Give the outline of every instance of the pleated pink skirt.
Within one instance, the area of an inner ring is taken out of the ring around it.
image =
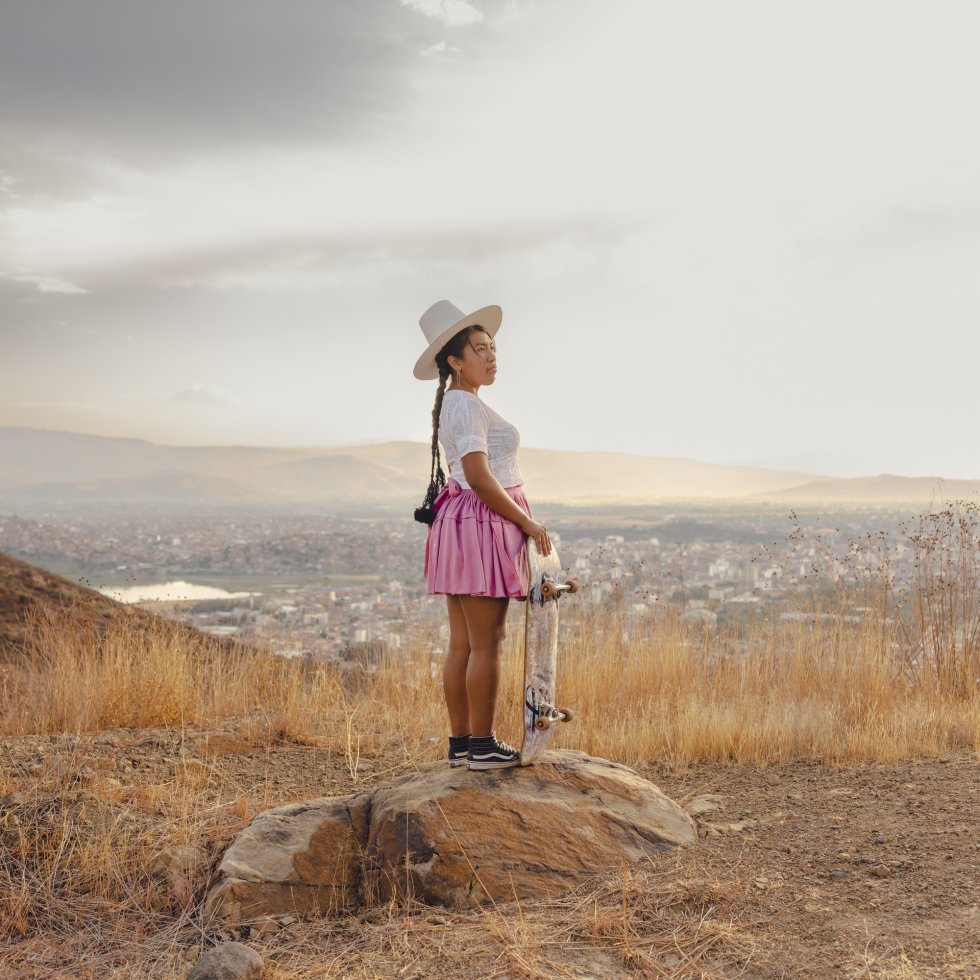
[[[429,594],[472,595],[518,598],[527,597],[529,577],[525,547],[526,535],[519,526],[496,513],[471,490],[461,488],[457,481],[451,477],[435,499],[436,516],[426,540],[424,573]],[[531,516],[531,509],[521,486],[506,488],[506,492]]]

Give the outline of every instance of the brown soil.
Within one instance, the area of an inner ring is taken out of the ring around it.
[[[758,767],[722,768],[704,765],[673,773],[653,769],[644,773],[681,804],[693,794],[722,794],[725,810],[702,817],[702,852],[719,874],[734,870],[741,882],[750,884],[739,904],[739,913],[763,942],[770,963],[751,975],[827,977],[893,972],[898,976],[980,976],[980,765],[972,754],[889,764],[834,766],[804,762]],[[720,825],[718,832],[704,823]]]
[[[701,840],[693,850],[662,856],[645,869],[613,869],[565,901],[461,913],[421,908],[375,910],[243,937],[266,956],[268,976],[514,976],[975,977],[980,975],[980,786],[976,755],[878,765],[831,766],[806,761],[760,768],[698,765],[678,771],[655,766],[640,770],[683,806],[705,796],[717,809],[699,816]],[[292,801],[346,793],[413,765],[362,759],[353,773],[347,759],[312,746],[271,742],[258,720],[203,730],[117,730],[80,737],[25,737],[0,739],[0,832],[16,817],[21,828],[54,799],[87,798],[132,815],[151,838],[173,838],[175,785],[192,786],[195,833],[216,863],[224,846],[260,810]],[[3,977],[106,976],[182,977],[198,948],[221,937],[201,935],[194,922],[194,908],[171,914],[170,959],[153,949],[153,929],[126,954],[112,938],[113,914],[105,913],[105,942],[117,951],[99,964],[99,918],[88,921],[91,973],[66,959],[63,922],[26,921],[7,935],[0,968]],[[689,963],[684,943],[699,919],[726,921],[716,949]],[[652,891],[666,892],[683,881],[685,901],[656,905]],[[519,923],[529,939],[501,941],[503,923]],[[679,952],[652,945],[656,929],[669,940],[673,928]]]

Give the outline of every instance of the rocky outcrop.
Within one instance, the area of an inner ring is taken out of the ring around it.
[[[281,807],[258,815],[227,850],[219,868],[219,879],[208,896],[205,916],[236,924],[262,915],[305,914],[341,910],[409,894],[428,903],[461,907],[475,902],[550,897],[571,889],[585,876],[622,867],[623,859],[638,861],[653,853],[696,841],[693,819],[649,782],[625,766],[569,750],[550,752],[535,766],[478,773],[436,762],[408,775],[357,794]]]

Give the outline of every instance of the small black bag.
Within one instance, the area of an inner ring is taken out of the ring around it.
[[[433,505],[438,494],[447,482],[441,466],[441,453],[437,450],[436,456],[433,460],[430,475],[430,483],[425,497],[421,506],[414,511],[414,517],[416,521],[431,526],[435,519],[437,512]]]

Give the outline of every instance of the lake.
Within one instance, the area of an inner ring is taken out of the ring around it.
[[[123,587],[100,587],[97,591],[123,603],[132,603],[152,601],[177,601],[238,598],[261,595],[261,593],[244,591],[232,592],[216,587],[178,580],[159,584],[134,585]]]

